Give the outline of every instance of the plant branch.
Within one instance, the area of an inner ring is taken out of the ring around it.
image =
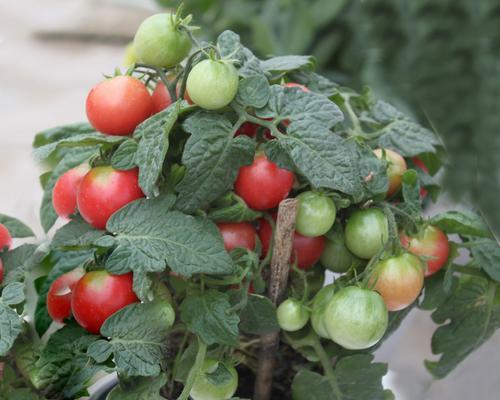
[[[313,342],[313,348],[319,359],[324,371],[324,373],[330,384],[335,395],[335,398],[340,399],[343,397],[338,385],[338,384],[332,364],[332,362],[328,355],[324,349],[318,337],[315,335]]]
[[[206,355],[207,349],[207,345],[198,337],[198,351],[196,356],[195,361],[188,375],[185,385],[181,394],[178,398],[178,400],[189,400],[189,395],[191,391],[195,381],[201,370]]]

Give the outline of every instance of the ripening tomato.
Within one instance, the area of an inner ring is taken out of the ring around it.
[[[137,79],[130,76],[118,76],[106,80],[100,83],[93,88],[88,95],[86,103],[86,110],[89,121],[95,129],[105,134],[123,136],[132,134],[137,126],[153,114],[153,102],[150,94],[144,83]]]
[[[311,191],[306,191],[297,196],[298,202],[298,210],[296,220],[296,231],[302,235],[310,237],[321,236],[328,232],[332,227],[335,221],[336,213],[336,207],[332,199],[322,194]]]
[[[441,269],[446,263],[448,259],[450,250],[449,242],[447,236],[443,231],[436,227],[429,225],[417,235],[413,237],[410,237],[404,234],[401,234],[400,238],[402,246],[407,249],[410,253],[427,258],[427,268],[425,272],[425,277],[432,275]]]
[[[170,68],[180,63],[183,59],[187,57],[192,47],[192,43],[186,31],[181,29],[175,15],[168,13],[160,13],[149,17],[142,22],[135,35],[134,42],[134,46],[138,57],[142,62],[159,67]]]
[[[428,173],[429,173],[429,169],[428,168],[421,159],[417,157],[413,157],[412,160],[416,167],[420,168],[423,172]],[[426,198],[428,194],[428,191],[423,187],[421,187],[420,190],[420,195],[422,199]]]
[[[408,252],[379,261],[374,267],[373,271],[368,284],[382,296],[389,311],[399,311],[411,305],[419,295],[423,287],[424,281],[424,266],[420,259],[414,255]]]
[[[12,245],[12,237],[9,231],[6,226],[0,223],[0,252],[4,250],[5,248],[9,249]]]
[[[238,72],[232,64],[224,61],[207,59],[196,64],[190,72],[187,79],[187,90],[191,99],[196,105],[209,110],[214,110],[222,108],[228,105],[233,99],[237,93],[239,82]]]
[[[403,174],[407,171],[407,165],[405,159],[401,155],[394,151],[389,149],[381,149],[379,148],[374,150],[375,155],[380,159],[382,158],[388,162],[387,173],[389,180],[389,187],[387,193],[387,197],[391,196],[399,190],[401,186]]]
[[[299,300],[292,298],[288,298],[280,304],[276,311],[278,323],[281,329],[289,332],[293,332],[302,329],[307,323],[309,319],[309,312]]]
[[[70,272],[64,274],[57,278],[52,284],[49,289],[46,300],[47,304],[47,309],[50,316],[54,321],[61,323],[71,315],[71,304],[72,292],[77,282],[82,278],[85,273],[82,268],[78,268]]]
[[[251,250],[255,250],[255,241],[256,231],[254,227],[251,223],[247,222],[241,222],[239,223],[218,223],[217,225],[222,235],[225,249],[229,252],[236,248],[245,248]]]
[[[108,317],[128,305],[139,301],[133,290],[133,276],[131,272],[123,275],[113,275],[104,270],[98,270],[86,273],[77,283],[73,290],[71,305],[71,310],[78,324],[88,331],[93,334],[99,334],[102,325]]]
[[[370,259],[382,249],[388,239],[388,223],[387,218],[381,210],[373,208],[355,211],[349,218],[345,228],[345,242],[348,249],[355,255],[363,259]]]
[[[54,209],[58,215],[63,218],[67,218],[77,211],[77,194],[79,186],[83,178],[88,172],[90,168],[88,164],[83,164],[75,168],[71,169],[62,175],[57,181],[53,189],[52,200]]]
[[[236,369],[228,363],[208,358],[204,360],[203,365],[199,374],[196,378],[190,393],[191,400],[227,400],[232,398],[236,391],[238,386],[238,375]],[[222,371],[224,370],[214,378],[211,378],[210,374],[214,374],[217,371]]]
[[[268,159],[265,154],[258,154],[251,165],[241,167],[238,174],[235,184],[235,191],[246,203],[249,207],[258,210],[267,210],[276,207],[283,199],[287,197],[293,185],[294,179],[294,173],[279,167]]]
[[[126,171],[116,170],[110,166],[103,166],[91,169],[85,176],[81,182],[77,196],[77,201],[78,209],[83,218],[90,224],[99,229],[104,229],[108,220],[112,214],[127,204],[144,196],[144,195],[138,184],[138,170],[134,169]]]
[[[329,336],[333,341],[345,348],[351,350],[361,350],[375,345],[383,336],[387,328],[388,322],[388,312],[383,299],[380,295],[374,291],[364,289],[354,286],[350,286],[342,289],[337,292],[330,301],[324,314],[324,323]]]
[[[318,262],[324,249],[325,243],[325,236],[310,237],[306,237],[296,232],[294,234],[292,253],[290,261],[292,263],[296,262],[299,269],[308,269]],[[269,248],[272,236],[272,228],[266,219],[260,219],[259,222],[260,223],[258,232],[262,245],[263,256],[265,256],[269,250]],[[275,213],[272,217],[276,218]]]

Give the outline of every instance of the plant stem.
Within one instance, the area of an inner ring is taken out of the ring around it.
[[[325,351],[318,337],[316,335],[313,341],[313,347],[323,367],[324,373],[330,384],[335,395],[335,399],[340,399],[343,397],[338,385],[334,370],[332,364],[331,360],[328,355]]]
[[[353,126],[355,133],[358,134],[364,135],[360,122],[352,107],[350,103],[350,96],[348,95],[343,95],[344,103],[345,108],[348,114]]]
[[[454,264],[453,266],[453,270],[460,273],[470,275],[476,276],[488,279],[488,277],[481,269],[474,267]]]
[[[198,351],[196,356],[195,361],[189,373],[184,387],[182,392],[178,398],[178,400],[188,400],[191,391],[195,381],[201,370],[206,354],[207,350],[207,346],[198,336]]]

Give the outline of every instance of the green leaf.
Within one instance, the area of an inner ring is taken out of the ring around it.
[[[112,354],[118,374],[128,376],[157,376],[161,371],[161,367],[165,362],[165,353],[168,343],[169,329],[174,321],[175,315],[171,305],[165,302],[156,301],[152,302],[132,304],[120,310],[108,318],[101,328],[101,334],[105,337],[111,338],[109,342],[101,339],[89,346],[88,354],[99,363],[106,361]]]
[[[331,386],[327,378],[315,372],[305,370],[301,370],[295,375],[292,385],[292,400],[329,400],[336,399],[333,395]]]
[[[380,132],[381,134],[378,140],[378,146],[382,148],[386,148],[394,150],[405,157],[415,156],[422,153],[435,153],[437,148],[441,143],[434,133],[411,120],[388,103],[381,101],[377,101],[373,107],[371,115],[375,121],[382,125]]]
[[[76,123],[74,124],[60,126],[53,128],[37,133],[34,139],[33,143],[33,147],[36,148],[43,146],[47,144],[56,142],[69,137],[95,132],[95,129],[88,123]]]
[[[409,170],[404,173],[402,181],[402,191],[404,202],[400,205],[398,207],[414,218],[419,218],[422,214],[422,205],[420,193],[420,188],[417,172],[413,170]]]
[[[167,109],[156,114],[139,125],[134,132],[134,136],[141,139],[138,146],[135,161],[139,167],[139,184],[144,193],[151,198],[158,195],[157,183],[162,171],[164,162],[169,146],[169,134],[177,120],[181,109],[182,101],[178,101],[167,108]]]
[[[478,266],[484,270],[491,278],[500,283],[500,246],[495,240],[483,238],[485,239],[480,239],[473,242],[467,242],[473,244],[471,252]]]
[[[425,279],[424,295],[418,306],[421,310],[431,311],[437,308],[446,301],[450,293],[454,291],[459,280],[455,277],[451,277],[448,290],[445,290],[444,279],[445,275],[445,271],[442,270]]]
[[[233,193],[230,193],[227,200],[229,204],[215,209],[209,210],[208,215],[209,219],[215,222],[236,222],[253,221],[262,216],[262,213],[249,208],[243,199]]]
[[[76,398],[87,395],[86,389],[90,384],[90,382],[96,373],[102,370],[107,371],[104,366],[96,365],[93,361],[86,353],[88,347],[100,338],[90,334],[73,322],[67,324],[61,329],[51,335],[39,359],[36,364],[38,371],[36,378],[37,386],[47,388],[55,395],[59,395],[63,394],[65,398]]]
[[[254,75],[265,74],[260,65],[260,60],[254,56],[252,52],[241,44],[239,35],[231,31],[227,30],[220,34],[217,40],[217,44],[221,57],[230,57],[237,60],[239,67],[238,71],[240,76],[245,77]]]
[[[73,168],[78,166],[97,153],[98,149],[95,147],[80,149],[70,149],[54,169],[44,188],[44,192],[40,209],[41,224],[46,232],[53,226],[58,217],[53,207],[52,200],[52,192],[57,181],[64,173]]]
[[[261,67],[264,71],[271,72],[287,72],[300,69],[310,69],[314,67],[315,62],[313,57],[309,56],[285,55],[287,56],[279,56],[271,58],[261,62]]]
[[[165,374],[160,374],[159,376],[151,378],[137,378],[133,380],[131,384],[117,386],[108,394],[107,400],[164,400],[165,398],[161,396],[160,391],[167,383],[167,378]]]
[[[433,217],[429,222],[433,225],[441,229],[448,234],[471,235],[469,236],[487,237],[492,236],[482,217],[470,211],[447,211]]]
[[[24,282],[27,274],[35,265],[37,261],[38,254],[36,252],[37,246],[33,244],[24,244],[11,251],[5,252],[0,254],[4,267],[4,279],[1,284],[4,286],[14,282]]]
[[[2,296],[0,299],[0,356],[5,356],[11,348],[22,329],[23,324],[23,320],[20,315],[18,315],[16,311],[9,306],[11,305],[15,305],[24,301],[24,284],[15,282],[9,284],[3,289]]]
[[[294,71],[289,75],[293,82],[296,82],[302,84],[312,91],[330,97],[338,92],[338,85],[326,78],[318,74],[308,70],[302,70],[300,71]]]
[[[128,170],[133,169],[136,165],[135,157],[138,150],[138,145],[136,141],[130,139],[121,143],[113,154],[111,158],[111,166],[116,169],[121,170]]]
[[[80,216],[75,216],[69,222],[59,229],[55,234],[51,244],[52,248],[56,248],[89,246],[106,232],[105,231],[99,230],[86,223]]]
[[[296,168],[294,163],[287,151],[283,142],[279,140],[270,140],[263,144],[264,149],[265,153],[269,160],[276,164],[281,168],[283,168],[293,172]]]
[[[496,284],[483,278],[468,276],[461,276],[452,294],[446,298],[432,314],[433,321],[440,325],[432,337],[432,352],[440,357],[438,361],[426,361],[426,368],[437,378],[442,378],[449,374],[459,363],[480,346],[500,327],[500,310]]]
[[[24,294],[25,287],[24,283],[18,282],[13,282],[8,285],[3,289],[1,297],[1,302],[6,305],[10,306],[19,304],[25,301],[25,296],[25,292]]]
[[[186,298],[180,307],[181,311],[181,319],[185,322],[188,329],[197,335],[208,345],[215,344],[234,346],[238,343],[238,329],[239,317],[234,313],[227,313],[231,307],[227,294],[213,290],[209,290],[201,294],[191,295]]]
[[[270,95],[269,84],[266,78],[261,75],[256,75],[240,80],[237,94],[235,100],[242,105],[246,107],[253,107],[258,108],[263,107],[267,104]]]
[[[10,235],[14,238],[23,238],[35,236],[34,235],[33,231],[26,225],[20,221],[15,218],[8,216],[4,214],[0,214],[0,224],[3,224],[9,231]]]
[[[276,310],[269,298],[257,295],[249,295],[247,304],[241,311],[239,315],[240,319],[240,323],[239,328],[246,333],[260,335],[266,334],[277,331],[280,329],[277,321]]]
[[[122,274],[129,271],[159,272],[164,270],[167,265],[175,272],[188,277],[195,273],[220,274],[227,274],[233,271],[232,261],[224,248],[222,239],[215,225],[207,219],[186,215],[176,211],[168,211],[174,200],[174,196],[164,196],[151,200],[141,199],[130,204],[120,210],[111,217],[107,224],[108,232],[114,232],[116,237],[106,236],[98,240],[95,244],[105,247],[116,245],[106,263],[106,269],[115,274]]]
[[[187,172],[183,179],[176,187],[179,193],[176,207],[184,212],[191,213],[200,208],[205,208],[213,201],[232,189],[235,180],[240,167],[252,163],[255,151],[255,142],[246,136],[240,136],[233,138],[233,128],[231,122],[223,116],[206,112],[200,112],[187,119],[183,125],[184,129],[191,134],[186,144],[182,159],[183,163],[187,168]]]

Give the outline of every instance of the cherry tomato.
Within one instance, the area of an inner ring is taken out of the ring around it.
[[[325,247],[320,260],[322,265],[333,272],[340,273],[347,272],[353,265],[357,265],[361,262],[357,257],[352,254],[346,246],[343,232],[340,226],[335,225],[334,228],[326,238]]]
[[[131,272],[123,275],[112,275],[104,270],[87,272],[77,283],[74,288],[71,303],[72,312],[78,324],[88,331],[93,334],[99,334],[102,325],[108,317],[128,305],[139,301],[133,290],[133,276]]]
[[[233,99],[237,93],[239,82],[239,77],[236,68],[231,64],[226,62],[210,60],[206,59],[195,65],[188,75],[187,84],[187,90],[191,99],[196,105],[209,110],[214,110],[222,108],[228,105]]]
[[[136,52],[134,46],[133,42],[130,42],[125,48],[123,61],[123,65],[128,68],[130,68],[134,66],[137,62],[138,61]]]
[[[427,258],[427,268],[425,272],[425,277],[431,276],[442,268],[446,263],[448,259],[450,250],[449,242],[447,236],[443,231],[436,227],[428,225],[421,233],[414,237],[410,237],[404,234],[401,234],[400,238],[402,246],[407,249],[410,253]]]
[[[99,229],[104,229],[108,220],[112,214],[127,204],[137,199],[144,197],[144,195],[138,184],[138,170],[134,169],[126,171],[116,170],[109,166],[95,167],[87,173],[81,182],[77,197],[78,208],[83,218],[90,224]]]
[[[231,399],[237,390],[238,384],[238,375],[236,370],[233,366],[226,362],[223,362],[212,359],[205,359],[203,365],[199,374],[196,378],[190,393],[192,400],[224,400]],[[218,379],[211,379],[210,374],[214,374],[221,367],[226,371],[222,374],[218,374]]]
[[[71,305],[72,291],[79,280],[85,275],[84,269],[78,268],[62,275],[55,280],[50,287],[47,296],[47,309],[50,316],[54,321],[61,323],[71,315]]]
[[[311,324],[314,330],[320,337],[324,338],[329,339],[329,335],[326,327],[324,315],[329,304],[333,297],[336,292],[335,284],[330,284],[323,287],[315,296],[313,300],[312,310],[311,315]]]
[[[255,137],[260,126],[251,122],[244,122],[238,130],[235,135],[236,136],[244,135],[252,138]]]
[[[155,114],[169,107],[172,103],[170,95],[166,87],[162,82],[158,82],[158,83],[152,95],[153,107],[153,113]],[[189,104],[193,104],[192,100],[191,100],[187,91],[187,89],[184,94],[184,98]],[[178,97],[180,93],[180,85],[177,85],[176,92]]]
[[[378,209],[370,208],[356,211],[351,215],[347,222],[345,230],[345,242],[348,249],[355,255],[363,259],[370,259],[382,249],[388,238],[388,222],[386,217],[383,212]]]
[[[54,209],[59,216],[66,219],[77,211],[77,194],[79,186],[83,178],[88,172],[90,168],[87,164],[82,164],[81,166],[71,169],[62,175],[57,181],[53,190],[52,200]]]
[[[373,291],[353,286],[349,286],[338,291],[333,297],[328,305],[324,315],[324,321],[329,337],[338,344],[347,349],[354,350],[364,349],[375,345],[383,336],[387,328],[388,322],[388,312],[383,299],[379,294]]]
[[[225,249],[229,252],[236,248],[245,248],[250,250],[254,250],[255,246],[255,241],[256,231],[254,227],[251,223],[245,222],[239,223],[218,223],[217,225],[222,235],[224,242]]]
[[[414,302],[419,295],[423,287],[424,281],[424,266],[420,259],[414,255],[409,253],[404,253],[401,255],[393,256],[379,262],[374,266],[373,273],[368,284],[382,296],[389,311],[398,311],[404,309]]]
[[[406,162],[402,156],[396,152],[389,149],[379,149],[374,150],[375,155],[380,159],[382,158],[388,162],[387,173],[389,180],[389,188],[387,192],[387,197],[391,196],[399,190],[401,186],[403,174],[406,172],[407,168]]]
[[[298,211],[296,219],[296,231],[302,235],[310,237],[321,236],[328,232],[334,224],[336,215],[336,207],[333,201],[328,197],[319,193],[310,191],[306,191],[297,196],[298,202]]]
[[[87,98],[86,105],[87,116],[92,126],[97,130],[105,134],[123,136],[132,134],[138,125],[152,115],[153,111],[153,101],[145,85],[137,79],[130,76],[118,76],[113,78],[105,80],[94,87],[90,92]]]
[[[12,245],[12,238],[10,233],[6,226],[0,223],[0,252],[4,250],[5,248],[10,249]]]
[[[138,58],[144,63],[166,68],[172,67],[180,63],[183,59],[187,57],[192,47],[192,43],[187,33],[179,27],[175,16],[169,13],[161,13],[152,16],[143,21],[136,32],[134,40],[134,45]]]
[[[257,210],[267,210],[278,206],[281,201],[288,196],[288,194],[292,188],[294,180],[294,174],[288,170],[280,168],[275,164],[267,159],[266,154],[260,154],[255,157],[254,162],[250,165],[241,167],[238,174],[235,184],[235,190],[238,195],[243,198],[248,206]]]
[[[309,319],[309,312],[298,299],[289,298],[282,302],[277,309],[277,317],[278,323],[282,330],[291,332],[299,330],[303,328],[307,323]]]
[[[289,83],[285,83],[283,86],[291,88],[294,87],[298,88],[305,92],[310,92],[310,90],[305,86],[301,84],[290,82]]]
[[[428,173],[429,173],[429,169],[428,168],[421,159],[417,157],[413,157],[412,160],[416,167],[420,168],[423,172]],[[426,198],[428,194],[428,191],[423,187],[421,187],[420,190],[420,194],[421,198]]]
[[[308,269],[318,262],[324,249],[325,243],[325,236],[311,237],[305,237],[296,232],[294,234],[292,254],[290,261],[292,263],[296,262],[299,269]],[[270,243],[272,236],[272,226],[264,219],[259,220],[260,224],[258,232],[262,245],[263,256],[265,256],[269,250]]]

